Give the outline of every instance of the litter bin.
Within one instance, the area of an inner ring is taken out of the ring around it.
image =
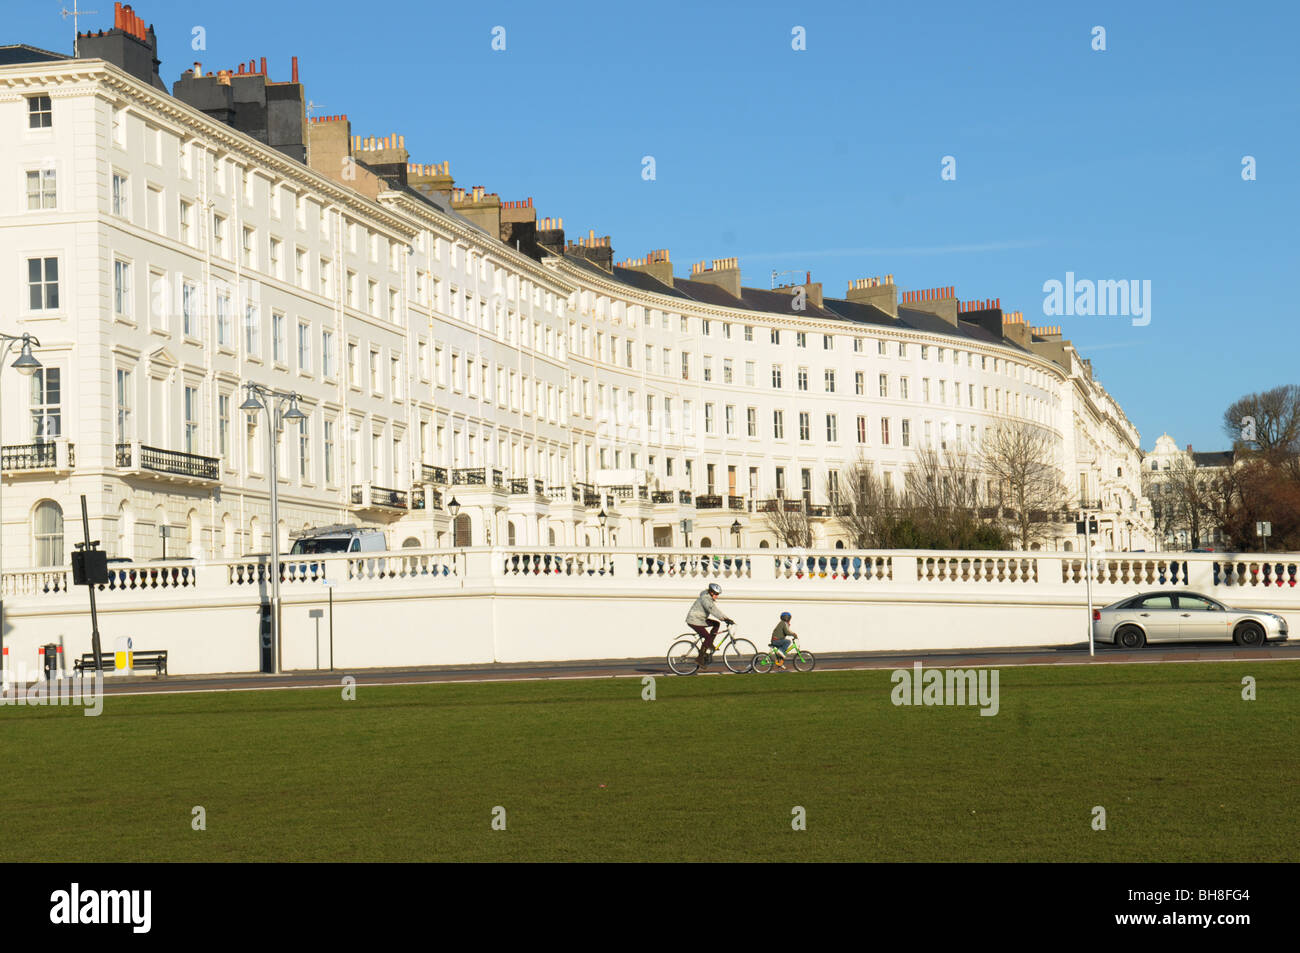
[[[42,656],[43,678],[48,681],[58,676],[57,665],[57,659],[58,645],[55,643],[45,644],[39,651]]]

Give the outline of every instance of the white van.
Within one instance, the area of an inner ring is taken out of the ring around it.
[[[297,539],[291,547],[290,555],[301,555],[366,552],[383,552],[387,550],[385,535],[382,531],[375,529],[365,529],[354,526],[330,526],[309,531]]]

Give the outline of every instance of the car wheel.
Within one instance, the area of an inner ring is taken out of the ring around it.
[[[1240,625],[1234,633],[1234,640],[1238,645],[1251,647],[1263,645],[1266,640],[1264,630],[1256,622],[1247,622]]]
[[[1137,649],[1142,648],[1145,644],[1145,636],[1141,629],[1135,626],[1123,626],[1116,635],[1116,640],[1119,645],[1126,649]]]

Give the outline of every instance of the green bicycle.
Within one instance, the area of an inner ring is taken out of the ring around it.
[[[813,670],[816,662],[815,657],[812,653],[801,648],[796,637],[791,639],[791,646],[784,654],[784,658],[789,661],[795,670],[801,672],[808,672]],[[773,647],[769,647],[769,651],[756,656],[753,661],[753,670],[757,673],[762,674],[775,670],[777,657],[780,653]]]
[[[727,624],[720,629],[715,643],[714,654],[720,652],[727,669],[736,674],[743,674],[752,670],[757,651],[755,646],[750,640],[736,637],[734,624]],[[682,635],[671,647],[667,656],[667,664],[674,673],[680,675],[693,675],[699,671],[700,666],[697,660],[704,637],[691,633]]]

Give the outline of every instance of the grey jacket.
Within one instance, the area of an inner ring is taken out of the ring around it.
[[[688,613],[685,620],[688,625],[698,625],[705,624],[711,615],[723,620],[726,618],[718,607],[714,598],[706,588],[696,599]]]

